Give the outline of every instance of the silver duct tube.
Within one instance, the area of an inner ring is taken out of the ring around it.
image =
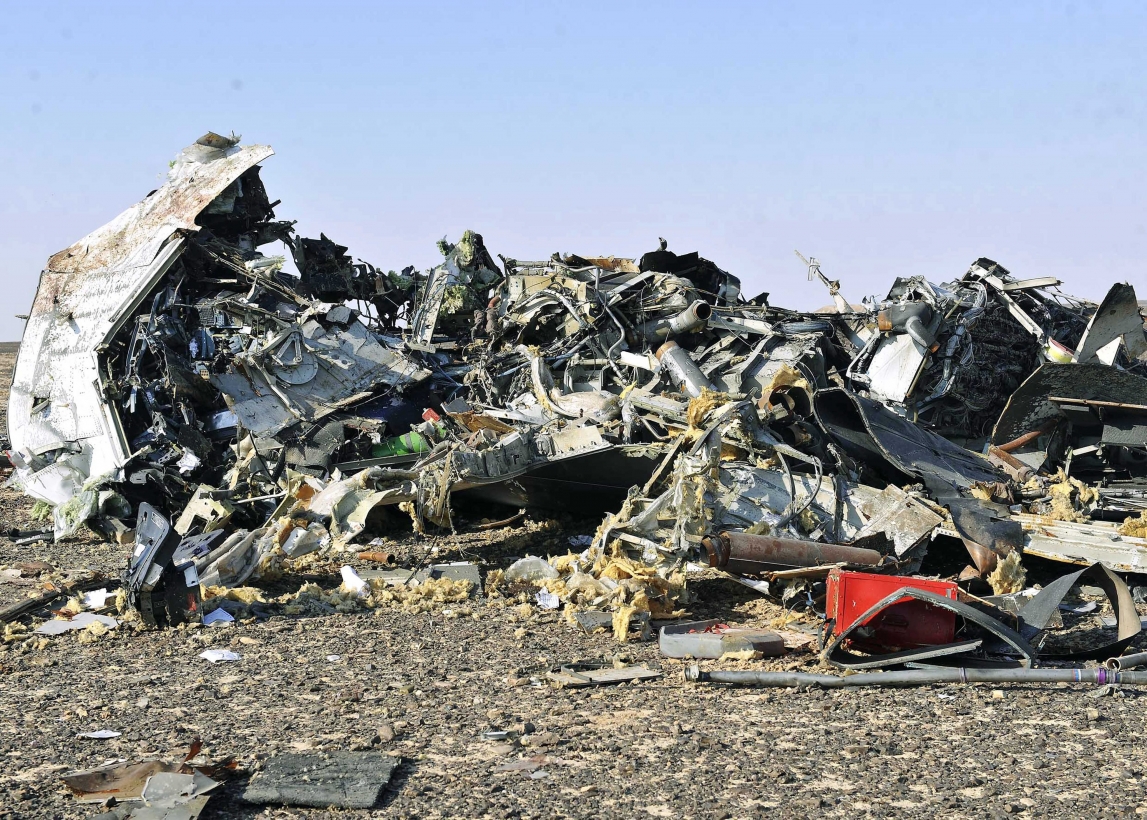
[[[642,334],[648,339],[664,339],[671,335],[684,334],[702,329],[712,314],[712,309],[710,305],[702,300],[698,300],[680,312],[672,316],[646,322],[641,327]]]

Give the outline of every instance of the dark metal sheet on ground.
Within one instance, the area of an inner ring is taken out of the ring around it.
[[[253,777],[242,796],[247,803],[285,805],[324,808],[330,807],[367,809],[375,806],[398,764],[397,758],[376,752],[362,751],[333,751],[323,752],[282,754],[268,759],[263,769]]]

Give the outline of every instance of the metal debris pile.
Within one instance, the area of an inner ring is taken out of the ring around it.
[[[605,519],[588,543],[487,580],[491,595],[510,580],[536,588],[538,607],[564,609],[570,622],[627,636],[685,612],[690,565],[720,569],[788,601],[797,589],[818,601],[843,570],[899,578],[865,624],[889,606],[936,606],[965,625],[943,651],[924,639],[868,641],[868,650],[1037,660],[1032,643],[1068,589],[1024,601],[1026,555],[1090,567],[1119,613],[1118,641],[1096,651],[1121,651],[1139,630],[1121,573],[1138,572],[1147,552],[1147,342],[1134,288],[1116,283],[1099,305],[1061,292],[1054,277],[1022,278],[984,257],[959,276],[897,278],[886,295],[851,303],[815,260],[801,258],[808,276],[826,284],[834,306],[810,313],[773,306],[766,292],[746,299],[739,279],[702,256],[659,247],[635,258],[558,253],[533,262],[493,254],[477,232],[439,243],[442,262],[428,271],[376,269],[330,239],[300,237],[262,186],[259,166],[273,151],[209,133],[176,157],[162,186],[108,224],[48,260],[28,319],[12,385],[8,421],[15,484],[51,509],[54,538],[63,540],[85,524],[134,549],[123,586],[147,623],[172,624],[202,616],[202,588],[238,588],[310,553],[351,548],[408,519],[417,533],[454,530],[454,505],[465,498],[491,505],[493,519],[519,508],[603,513]],[[830,629],[825,657],[853,666],[857,634]],[[956,576],[949,589],[908,592],[921,574]],[[376,581],[366,595],[386,597]]]

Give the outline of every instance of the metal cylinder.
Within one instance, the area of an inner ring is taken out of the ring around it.
[[[674,341],[668,341],[656,350],[655,355],[664,371],[668,374],[675,387],[694,398],[700,396],[703,388],[712,389],[712,385],[692,360],[686,351]]]
[[[1112,658],[1106,661],[1106,668],[1113,671],[1129,670],[1142,665],[1147,664],[1147,652],[1138,653]]]
[[[881,686],[913,686],[943,683],[1036,683],[1139,684],[1147,683],[1147,672],[1117,672],[1103,668],[1045,669],[1018,668],[1008,669],[942,668],[853,674],[844,676],[805,673],[731,670],[703,672],[697,664],[685,668],[685,681],[722,683],[733,685],[761,687],[812,687],[835,688]]]
[[[671,316],[650,321],[641,326],[641,331],[647,339],[663,339],[670,335],[687,333],[699,330],[704,327],[712,312],[711,306],[702,300],[698,300],[680,312]]]
[[[703,543],[708,554],[710,566],[720,568],[738,574],[755,574],[773,569],[822,566],[841,563],[877,566],[883,562],[883,556],[874,550],[795,539],[731,532],[723,532],[703,538]]]
[[[692,332],[703,327],[712,313],[712,308],[708,303],[698,300],[684,310],[668,319],[667,323],[668,333],[672,334]]]

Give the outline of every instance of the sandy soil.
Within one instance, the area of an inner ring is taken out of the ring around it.
[[[125,628],[89,645],[68,634],[37,650],[21,639],[0,648],[0,818],[85,818],[99,809],[77,803],[58,780],[61,772],[114,759],[181,758],[194,737],[203,738],[206,759],[236,758],[240,768],[208,805],[202,818],[517,817],[980,817],[1147,813],[1147,716],[1135,689],[1093,698],[1088,687],[962,686],[837,692],[733,689],[683,683],[681,663],[660,659],[655,643],[616,644],[609,635],[583,636],[554,614],[521,615],[478,599],[468,613],[408,615],[392,610],[308,618],[279,615],[231,627],[137,632]],[[369,812],[253,807],[239,800],[245,780],[271,755],[290,750],[378,748],[402,761],[379,806]],[[567,535],[591,532],[597,520],[533,521],[496,531],[417,539],[398,532],[392,545],[408,565],[437,549],[435,560],[475,559],[487,570],[527,553],[563,553]],[[618,654],[665,671],[661,680],[590,690],[559,690],[533,683],[527,667],[575,658],[608,659]],[[118,577],[128,551],[88,536],[53,545],[21,546],[0,537],[0,565],[43,559],[61,571],[98,570]],[[748,624],[769,624],[782,612],[748,590],[720,579],[701,579],[692,615]],[[34,528],[29,500],[8,489],[0,491],[0,531]],[[311,580],[332,589],[338,582],[336,562],[276,581],[274,595]],[[504,762],[539,754],[549,757],[540,777],[494,770]],[[238,663],[212,665],[197,656],[207,646],[233,649],[243,656]],[[33,588],[20,579],[0,585],[0,606],[21,599]],[[812,655],[796,653],[770,663],[774,668],[816,669]],[[517,743],[485,741],[481,734],[492,727],[521,732]],[[113,740],[76,739],[77,733],[106,728],[123,732]],[[0,351],[0,367],[11,367],[12,354]]]

